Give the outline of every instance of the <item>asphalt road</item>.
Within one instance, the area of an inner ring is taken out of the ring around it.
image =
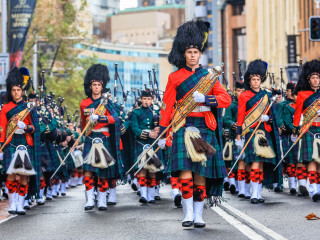
[[[308,198],[303,198],[296,196],[290,196],[287,189],[282,193],[276,193],[266,190],[262,191],[266,201],[266,204],[253,205],[247,200],[240,200],[227,192],[223,195],[230,200],[226,203],[222,203],[221,207],[204,210],[204,217],[207,227],[203,229],[183,229],[180,224],[183,217],[182,209],[174,208],[170,193],[170,185],[161,188],[161,194],[162,200],[153,205],[143,205],[138,202],[138,197],[128,185],[118,187],[118,204],[114,206],[109,206],[107,211],[101,213],[96,209],[91,212],[83,212],[85,199],[83,186],[68,190],[67,195],[46,203],[44,206],[36,206],[27,212],[27,215],[14,217],[0,224],[0,239],[84,239],[162,239],[181,239],[185,240],[192,239],[301,239],[316,239],[320,234],[320,220],[314,221],[306,221],[305,216],[313,212],[320,217],[320,203],[314,203]]]

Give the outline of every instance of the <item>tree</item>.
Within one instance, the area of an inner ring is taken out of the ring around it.
[[[38,52],[38,73],[45,69],[46,88],[50,91],[54,92],[57,97],[60,96],[66,98],[65,102],[71,114],[79,105],[80,101],[85,97],[83,87],[83,80],[86,69],[91,65],[97,62],[96,56],[89,58],[83,59],[78,56],[82,51],[73,47],[82,41],[92,42],[91,36],[87,37],[87,33],[81,30],[81,21],[77,21],[77,13],[84,10],[86,5],[86,0],[81,0],[81,6],[77,11],[71,0],[38,0],[35,10],[33,19],[28,33],[27,40],[20,65],[32,69],[32,63],[33,47],[36,41],[42,45]],[[39,73],[39,85],[42,84]],[[49,48],[53,51],[48,51]]]

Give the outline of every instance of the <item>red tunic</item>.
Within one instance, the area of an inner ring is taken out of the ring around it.
[[[1,111],[0,116],[0,143],[4,143],[6,139],[6,131],[8,120],[6,115],[9,111],[17,106],[18,105],[14,102],[12,101],[7,104],[4,105]],[[32,123],[31,116],[29,113],[26,118],[25,118],[23,122],[28,126],[31,126],[33,129],[32,133],[34,131],[34,127]],[[27,143],[31,146],[35,145],[34,144],[33,138],[31,133],[25,133]],[[11,140],[10,138],[9,143]]]
[[[255,107],[258,103],[258,102],[250,109],[247,112],[246,109],[246,105],[249,100],[257,94],[250,90],[248,90],[240,94],[238,102],[238,110],[237,123],[238,129],[241,129],[244,122],[245,118]],[[272,130],[271,125],[266,122],[264,122],[264,126],[266,131],[270,132]],[[259,123],[257,121],[255,124],[250,127],[253,128]],[[271,115],[270,109],[268,113],[268,115]],[[238,134],[241,134],[239,133],[241,132],[237,131]]]
[[[163,127],[168,127],[169,123],[173,116],[174,110],[174,106],[176,102],[177,87],[185,80],[192,75],[196,71],[190,71],[185,68],[182,68],[177,71],[169,75],[168,81],[163,99],[163,106],[165,106],[165,110],[162,106],[161,110],[160,121],[159,125]],[[207,96],[211,96],[209,99],[209,103],[215,103],[213,104],[208,104],[208,100],[207,102],[199,105],[210,106],[220,108],[226,108],[230,105],[231,101],[231,97],[222,86],[218,80],[216,82],[212,89]],[[210,129],[215,130],[216,126],[216,120],[212,112],[208,111],[209,112],[191,113],[187,117],[205,117],[206,123]],[[178,101],[180,102],[183,101],[184,97]]]
[[[303,110],[303,105],[304,101],[314,93],[315,92],[310,90],[308,91],[304,91],[298,92],[297,98],[296,101],[296,106],[294,115],[293,124],[294,128],[295,128],[299,127],[301,116],[301,114],[304,114],[306,110],[307,109]],[[313,122],[312,126],[320,126],[320,122]]]
[[[80,104],[81,120],[81,125],[82,129],[84,129],[86,125],[86,121],[88,117],[89,117],[92,112],[93,114],[95,109],[92,109],[91,113],[89,114],[85,114],[84,108],[85,109],[94,102],[92,98],[88,98],[83,100],[82,100]],[[104,114],[107,119],[108,119],[108,123],[100,122],[93,128],[95,129],[100,129],[106,126],[111,124],[115,124],[115,120],[114,119],[111,115],[107,109],[106,110]],[[107,136],[109,136],[109,133],[103,133]]]

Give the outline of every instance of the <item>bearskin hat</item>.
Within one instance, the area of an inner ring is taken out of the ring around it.
[[[241,89],[245,88],[244,82],[242,80],[241,82],[237,81],[236,80],[235,89],[239,88],[237,89]]]
[[[38,98],[38,97],[37,93],[33,92],[32,92],[28,94],[28,99],[34,99]]]
[[[195,48],[200,49],[198,50],[203,53],[207,49],[208,45],[207,39],[210,26],[210,23],[208,22],[197,19],[197,20],[188,21],[179,27],[176,35],[173,42],[172,48],[169,54],[168,58],[169,62],[175,66],[179,69],[185,67],[186,63],[185,57],[184,55],[186,50],[190,48]]]
[[[320,61],[318,60],[311,60],[313,61],[306,62],[306,63],[302,65],[298,80],[297,85],[294,91],[296,95],[299,91],[313,90],[312,89],[310,85],[309,80],[312,75],[319,75],[320,77]]]
[[[24,67],[20,68],[15,67],[9,71],[6,81],[7,97],[9,102],[13,100],[11,93],[11,90],[13,86],[16,86],[22,88],[22,90],[27,91],[29,90],[30,86],[30,78],[29,71],[28,69]]]
[[[295,87],[295,84],[291,82],[287,84],[286,88],[287,90],[291,89],[291,91],[293,91]]]
[[[146,97],[152,97],[152,95],[150,91],[142,91],[141,96],[141,98]]]
[[[260,59],[258,59],[249,63],[247,70],[244,76],[244,82],[246,89],[250,89],[250,81],[251,77],[256,76],[260,76],[261,80],[261,83],[265,81],[267,77],[268,63]]]
[[[87,70],[84,81],[84,86],[85,94],[89,97],[93,96],[92,95],[91,87],[91,83],[95,81],[100,82],[102,83],[103,89],[102,93],[105,93],[106,91],[105,87],[110,80],[109,73],[107,66],[100,64],[94,64]]]

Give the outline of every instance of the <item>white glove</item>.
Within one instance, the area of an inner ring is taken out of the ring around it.
[[[26,126],[27,125],[23,122],[19,120],[17,124],[17,125],[20,129],[24,129]]]
[[[158,146],[162,149],[164,149],[166,145],[166,140],[164,137],[163,139],[159,139],[158,144]]]
[[[244,145],[244,139],[237,140],[236,138],[235,143],[235,144],[238,148],[242,149]]]
[[[298,136],[294,137],[293,133],[291,136],[291,141],[294,142],[297,140]]]
[[[73,153],[74,157],[75,157],[82,154],[83,153],[79,150],[74,150]]]
[[[100,115],[93,114],[91,115],[89,116],[91,117],[89,117],[91,121],[91,122],[95,122],[93,121],[98,120],[99,116]]]
[[[204,103],[205,101],[205,96],[201,93],[197,91],[196,90],[193,94],[194,101],[197,103]]]
[[[268,120],[270,119],[268,115],[262,115],[261,117],[261,121],[264,122],[270,121]]]
[[[320,110],[317,111],[318,116],[320,116]]]
[[[3,160],[3,155],[5,154],[1,153],[0,154],[0,160]]]

